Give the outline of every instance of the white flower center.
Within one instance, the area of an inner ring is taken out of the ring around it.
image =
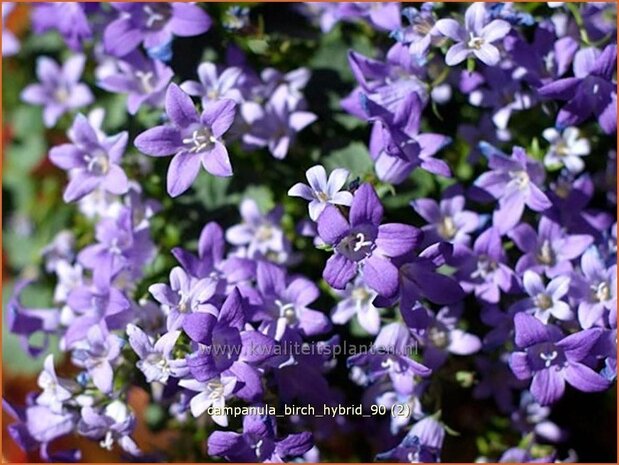
[[[550,367],[552,363],[558,356],[558,352],[554,349],[553,351],[549,353],[545,352],[541,352],[539,356],[545,362],[545,366],[546,368]]]
[[[611,296],[611,292],[610,287],[607,282],[600,282],[597,286],[593,285],[594,297],[597,301],[602,302],[609,300]]]
[[[215,143],[216,139],[208,128],[204,127],[203,128],[194,130],[190,138],[184,138],[182,141],[184,145],[190,146],[189,153],[198,153],[203,151],[207,149],[210,145]]]
[[[151,71],[146,72],[139,70],[135,72],[135,77],[139,80],[140,88],[144,94],[150,94],[155,90],[153,84],[154,75]]]
[[[296,321],[296,313],[294,305],[291,303],[284,303],[276,298],[275,303],[278,308],[280,317],[285,318],[288,324],[294,324]]]
[[[527,172],[523,170],[518,171],[510,172],[510,176],[512,180],[521,191],[527,188],[530,182],[530,178]]]
[[[457,231],[453,218],[449,216],[443,217],[438,225],[438,231],[439,235],[445,239],[452,239],[456,235]]]
[[[57,102],[62,104],[66,103],[70,96],[70,94],[66,86],[61,86],[56,89],[54,93],[54,97]]]
[[[270,240],[273,236],[273,229],[271,225],[267,224],[263,224],[258,227],[256,231],[256,238],[260,241],[266,241]]]
[[[537,307],[542,310],[546,310],[552,307],[553,306],[553,302],[551,297],[544,293],[540,293],[534,298],[534,302]]]
[[[554,253],[550,244],[549,240],[544,240],[541,246],[537,255],[537,258],[540,263],[544,265],[552,265],[555,261],[554,257]]]
[[[86,161],[87,165],[87,170],[93,174],[98,175],[105,175],[109,171],[110,165],[109,159],[107,155],[102,151],[98,151],[93,154],[88,154],[84,156],[84,160]]]
[[[224,397],[224,387],[219,379],[215,379],[208,382],[206,388],[208,395],[209,399],[215,401],[219,399]]]
[[[485,41],[482,37],[477,37],[472,33],[470,33],[470,38],[467,44],[468,48],[478,50],[484,45]]]

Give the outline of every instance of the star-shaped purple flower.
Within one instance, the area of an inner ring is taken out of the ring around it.
[[[134,3],[112,3],[113,8],[118,11],[119,17],[108,25],[104,32],[103,41],[107,54],[121,57],[133,51],[142,43],[147,50],[163,46],[170,43],[174,36],[189,37],[202,34],[209,30],[212,22],[207,13],[197,5],[179,2],[170,2],[148,3],[138,2]]]
[[[455,41],[446,54],[445,61],[448,66],[454,66],[465,60],[468,56],[473,55],[488,66],[496,66],[500,59],[500,51],[493,43],[503,38],[509,33],[511,26],[508,22],[496,19],[488,23],[486,17],[486,5],[481,2],[474,2],[465,13],[465,23],[464,27],[452,19],[441,19],[436,22],[435,27],[439,32]]]
[[[53,127],[61,116],[69,111],[83,107],[91,103],[94,98],[88,86],[79,82],[83,71],[86,59],[85,55],[74,55],[61,66],[49,57],[43,56],[38,58],[36,64],[36,73],[40,83],[28,85],[21,93],[22,100],[30,104],[44,106],[43,119],[46,127]]]
[[[223,457],[232,462],[282,462],[286,459],[301,456],[312,447],[312,437],[310,433],[306,432],[288,435],[282,438],[277,438],[276,425],[273,416],[263,417],[255,415],[246,415],[243,420],[243,433],[215,431],[211,434],[208,440],[208,455]]]
[[[487,152],[489,159],[489,166],[491,170],[481,175],[475,182],[476,186],[486,191],[499,200],[499,208],[493,213],[493,224],[503,235],[517,225],[524,211],[525,205],[537,212],[541,212],[550,208],[552,204],[541,188],[544,178],[544,169],[542,165],[528,156],[522,147],[514,147],[510,157],[488,145]]]
[[[605,390],[609,385],[608,381],[583,362],[602,333],[601,329],[589,329],[578,332],[565,337],[557,327],[552,325],[545,325],[533,316],[522,313],[515,315],[515,343],[522,351],[515,352],[511,355],[509,363],[512,370],[518,379],[524,380],[532,378],[531,392],[535,399],[542,405],[549,405],[560,399],[564,393],[566,381],[575,388],[585,392],[596,392]]]
[[[63,196],[65,202],[71,202],[79,200],[96,189],[100,188],[109,193],[118,195],[126,193],[129,188],[128,178],[119,164],[127,146],[128,135],[126,131],[113,136],[107,136],[94,128],[84,115],[78,113],[68,134],[72,143],[53,147],[50,151],[49,157],[53,164],[69,172],[70,180]]]
[[[139,135],[135,140],[136,147],[142,152],[151,156],[158,157],[174,155],[168,170],[167,181],[167,190],[170,196],[176,197],[186,191],[197,177],[201,163],[206,171],[216,176],[232,176],[232,169],[227,150],[221,139],[231,126],[235,116],[235,102],[227,99],[210,102],[199,115],[190,97],[175,84],[170,84],[167,90],[165,104],[166,112],[170,120],[169,124],[149,129]]]
[[[574,76],[557,80],[544,86],[539,89],[540,96],[550,99],[568,101],[558,113],[556,124],[561,128],[577,125],[592,116],[596,117],[603,131],[608,134],[616,133],[617,108],[616,83],[613,82],[613,76],[616,70],[617,50],[616,45],[612,44],[607,46],[602,52],[594,48],[585,48],[576,53],[573,64]]]
[[[328,205],[318,219],[318,233],[324,242],[334,247],[334,254],[329,258],[323,273],[324,278],[334,289],[344,289],[347,283],[353,279],[361,266],[364,282],[383,297],[392,297],[398,290],[398,270],[389,258],[404,255],[414,249],[421,239],[421,231],[411,226],[397,223],[380,224],[383,216],[383,208],[373,187],[369,184],[362,184],[355,193],[347,220],[335,206]]]

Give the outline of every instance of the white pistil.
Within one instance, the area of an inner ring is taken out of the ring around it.
[[[293,303],[284,303],[276,298],[275,303],[278,308],[280,317],[285,318],[289,324],[295,323],[296,319],[296,312]]]
[[[553,350],[550,354],[544,352],[540,353],[540,357],[545,363],[545,367],[548,368],[550,367],[553,361],[557,358],[558,354],[558,352]]]
[[[137,77],[140,82],[140,86],[144,94],[149,94],[154,91],[154,87],[152,83],[154,76],[153,72],[148,71],[147,73],[143,71],[139,70],[135,72],[135,76]]]
[[[185,138],[182,140],[183,144],[192,146],[189,151],[189,153],[196,153],[200,152],[204,150],[211,144],[216,143],[216,138],[212,136],[210,132],[207,128],[203,128],[199,130],[194,130],[190,138]]]

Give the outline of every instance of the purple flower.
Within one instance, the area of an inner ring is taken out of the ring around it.
[[[60,412],[55,412],[46,406],[34,405],[26,408],[26,427],[29,435],[35,440],[40,443],[47,444],[55,439],[73,432],[77,419],[77,415],[70,410],[64,409]]]
[[[539,89],[539,93],[543,98],[568,101],[558,113],[556,124],[561,128],[577,125],[592,116],[596,117],[603,131],[609,135],[616,131],[617,108],[616,95],[616,85],[613,81],[613,75],[616,69],[617,49],[616,45],[612,44],[607,46],[602,52],[594,48],[587,48],[579,50],[575,56],[573,65],[574,77],[560,79],[546,85]]]
[[[343,298],[337,303],[336,307],[332,310],[331,319],[335,324],[346,324],[352,317],[356,315],[358,322],[369,334],[376,335],[380,329],[380,316],[378,308],[372,303],[377,296],[377,293],[365,285],[359,276],[354,282],[347,285],[344,291],[340,293]]]
[[[291,187],[287,194],[291,196],[301,197],[309,201],[309,216],[315,222],[328,204],[350,206],[353,198],[351,193],[347,191],[341,191],[345,184],[349,174],[348,170],[342,168],[334,169],[327,180],[326,171],[322,165],[317,165],[307,170],[306,175],[309,185],[298,183]]]
[[[513,59],[517,67],[518,72],[525,74],[521,77],[526,81],[531,83],[534,87],[539,87],[566,74],[570,68],[575,54],[579,47],[579,42],[572,36],[557,37],[558,31],[551,19],[539,22],[535,29],[533,41],[529,42],[521,35],[510,34],[504,41],[505,48]]]
[[[390,258],[405,255],[417,246],[421,238],[421,231],[411,226],[395,223],[380,225],[383,215],[383,208],[373,187],[369,184],[362,184],[355,193],[347,220],[335,206],[328,205],[318,219],[318,232],[323,241],[334,247],[334,253],[327,262],[323,275],[324,279],[335,289],[344,289],[347,283],[353,279],[361,266],[364,282],[381,296],[391,297],[398,291],[398,271],[395,265],[391,263]]]
[[[402,15],[410,22],[410,26],[397,32],[395,36],[397,40],[409,44],[409,51],[416,59],[420,60],[424,59],[432,42],[437,42],[440,38],[435,28],[436,16],[433,11],[434,7],[433,3],[426,2],[422,4],[420,8],[410,7],[402,9]]]
[[[130,279],[134,280],[142,275],[142,268],[152,258],[154,247],[150,237],[149,229],[135,230],[133,223],[133,211],[129,208],[123,207],[115,218],[104,218],[96,225],[95,236],[97,243],[87,246],[78,255],[78,261],[87,269],[93,270],[94,279],[100,285],[107,285],[122,272]]]
[[[248,147],[253,148],[267,147],[271,154],[277,159],[284,159],[295,139],[296,134],[315,121],[318,117],[310,112],[289,106],[289,91],[287,86],[280,86],[273,94],[267,103],[263,106],[255,102],[246,102],[241,105],[241,114],[249,130],[243,134],[242,140]]]
[[[428,94],[427,86],[421,81],[426,70],[415,61],[406,47],[398,42],[388,51],[385,62],[372,59],[353,51],[349,51],[348,58],[349,65],[353,74],[359,85],[341,103],[342,107],[348,112],[361,119],[367,119],[367,113],[362,95],[367,95],[368,99],[394,115],[408,97],[414,93],[418,94],[423,103],[427,102]]]
[[[238,87],[243,72],[241,68],[235,67],[226,68],[219,72],[217,66],[212,63],[206,62],[199,65],[197,71],[199,82],[195,81],[186,81],[179,87],[189,95],[201,97],[203,106],[207,106],[208,102],[223,99],[231,99],[238,103],[242,102],[242,95]]]
[[[553,206],[545,193],[540,188],[544,179],[544,171],[542,166],[527,155],[522,147],[514,147],[511,157],[491,148],[488,154],[490,171],[483,174],[475,181],[475,185],[486,191],[499,200],[499,208],[493,213],[493,223],[500,233],[504,234],[516,226],[523,214],[525,205],[535,211],[541,212]]]
[[[75,255],[75,235],[69,230],[63,230],[56,234],[52,241],[42,249],[41,254],[44,258],[46,271],[51,272],[55,271],[60,263],[67,263],[72,261]]]
[[[479,216],[473,211],[464,210],[465,204],[465,197],[460,193],[461,189],[452,190],[445,193],[442,200],[438,203],[433,199],[428,198],[415,200],[411,203],[411,207],[424,219],[429,223],[421,228],[424,233],[424,244],[429,245],[441,241],[446,241],[455,244],[459,244],[468,245],[471,239],[470,234],[474,232],[479,227],[481,222]]]
[[[324,313],[307,307],[319,297],[319,290],[310,280],[300,277],[286,278],[285,270],[278,266],[270,263],[260,261],[257,266],[257,283],[261,296],[260,308],[253,313],[253,320],[262,321],[269,323],[273,322],[277,326],[281,324],[298,329],[304,336],[313,336],[327,332],[331,326],[328,318]]]
[[[94,325],[88,331],[85,339],[78,341],[73,347],[72,362],[77,366],[86,368],[95,386],[102,392],[107,394],[111,393],[113,386],[113,365],[120,355],[123,343],[123,340],[114,334],[110,334],[106,327],[100,325]]]
[[[122,57],[134,50],[142,43],[146,49],[157,49],[170,43],[174,36],[189,37],[202,34],[209,30],[211,23],[211,19],[202,8],[196,5],[177,2],[163,2],[159,3],[133,3],[129,4],[113,3],[112,6],[119,12],[119,17],[106,27],[103,38],[106,52],[115,56]]]
[[[511,26],[508,22],[496,19],[487,24],[486,15],[486,5],[480,2],[475,2],[466,10],[464,27],[452,19],[441,19],[436,22],[435,27],[441,34],[454,40],[456,44],[452,45],[446,54],[445,61],[448,66],[453,66],[459,64],[472,54],[488,66],[496,66],[500,59],[500,51],[493,43],[503,38],[509,33]]]
[[[13,10],[15,6],[15,2],[2,2],[2,56],[10,56],[14,55],[18,53],[20,49],[20,44],[18,40],[12,32],[6,27],[5,22],[6,18],[10,15]]]
[[[71,202],[79,200],[96,189],[100,188],[104,191],[119,195],[127,192],[129,187],[127,177],[119,164],[125,151],[128,135],[126,131],[113,136],[108,136],[99,133],[82,114],[78,113],[68,134],[72,143],[58,146],[52,148],[49,155],[51,161],[57,166],[69,172],[70,180],[63,196],[65,202]]]
[[[53,354],[50,354],[45,358],[43,371],[39,375],[37,381],[38,386],[44,391],[36,397],[36,404],[47,407],[54,413],[62,413],[63,409],[65,403],[73,398],[79,391],[79,385],[75,382],[71,380],[58,377],[55,371],[53,358]]]
[[[241,202],[240,209],[242,223],[230,227],[226,232],[226,240],[236,246],[241,246],[245,249],[238,254],[254,259],[267,259],[279,263],[287,262],[290,254],[291,244],[286,238],[280,224],[284,210],[280,207],[276,207],[266,214],[262,214],[256,202],[252,199],[245,199]]]
[[[584,163],[581,157],[589,155],[590,151],[590,144],[588,139],[582,136],[577,127],[568,127],[561,133],[553,128],[549,128],[543,131],[543,136],[551,145],[544,158],[544,164],[548,167],[561,166],[565,166],[570,173],[576,174],[580,172],[584,169]]]
[[[409,394],[413,392],[415,383],[414,376],[427,377],[431,374],[432,370],[419,362],[410,357],[416,352],[417,346],[410,331],[404,324],[395,322],[382,327],[372,346],[371,352],[350,356],[347,361],[348,367],[357,366],[364,369],[371,383],[386,377],[391,381],[396,392],[400,394]]]
[[[384,460],[411,463],[433,463],[440,462],[440,452],[443,444],[445,433],[445,429],[437,420],[432,417],[427,417],[414,424],[399,445],[389,451],[381,453],[376,456],[376,460]]]
[[[538,233],[528,224],[522,222],[507,234],[524,254],[519,258],[515,269],[520,274],[527,270],[532,270],[539,274],[544,273],[550,278],[570,273],[573,268],[571,260],[578,258],[590,246],[593,241],[591,236],[583,234],[567,234],[561,225],[544,217],[539,220]]]
[[[517,286],[516,278],[513,272],[507,265],[507,257],[501,241],[501,236],[494,226],[485,231],[476,239],[472,252],[465,249],[457,249],[454,255],[454,266],[458,267],[456,275],[463,289],[468,292],[474,291],[476,296],[484,302],[493,303],[499,302],[501,292],[512,292]]]
[[[263,396],[263,388],[258,368],[260,364],[274,355],[274,340],[258,331],[247,329],[245,317],[245,302],[236,287],[222,305],[217,316],[206,312],[197,312],[187,315],[183,323],[183,329],[188,336],[199,345],[199,349],[186,357],[187,364],[193,377],[200,382],[209,381],[219,376],[223,378],[234,377],[237,381],[234,392],[236,396],[248,402],[256,402]]]
[[[198,279],[190,277],[181,267],[174,267],[170,273],[170,285],[160,283],[151,285],[148,290],[153,296],[162,306],[167,315],[167,327],[168,331],[173,331],[181,328],[187,314],[205,309],[205,304],[213,297],[217,285],[216,281],[209,279]]]
[[[66,317],[68,326],[63,339],[63,347],[70,348],[87,337],[88,333],[92,326],[104,322],[109,329],[115,329],[124,328],[132,316],[131,303],[123,293],[114,287],[110,287],[109,285],[80,286],[73,289],[70,293],[67,300],[68,311]]]
[[[437,159],[432,156],[450,142],[449,138],[440,134],[428,133],[419,134],[423,104],[421,99],[417,93],[411,93],[402,102],[393,114],[362,95],[362,104],[369,117],[370,121],[374,121],[370,142],[370,153],[375,161],[375,168],[378,176],[382,181],[399,184],[404,181],[415,168],[419,167],[431,173],[446,176],[452,176],[448,165],[442,160]]]
[[[130,115],[135,115],[142,105],[147,105],[153,107],[159,107],[164,103],[165,91],[173,76],[173,71],[160,61],[147,59],[141,52],[136,51],[129,54],[122,59],[115,61],[113,69],[106,70],[104,74],[98,76],[98,86],[109,92],[127,94],[127,109]]]
[[[21,93],[22,100],[30,104],[44,106],[43,117],[44,122],[47,127],[53,127],[62,115],[72,110],[80,108],[92,103],[94,97],[87,85],[79,82],[85,65],[86,57],[82,55],[73,55],[60,67],[57,62],[45,56],[39,57],[36,64],[36,73],[40,83],[28,85]]]
[[[608,310],[616,312],[617,302],[617,268],[615,263],[608,267],[602,259],[598,250],[594,247],[590,247],[582,256],[580,266],[582,273],[573,273],[574,287],[574,296],[578,304],[578,320],[583,328],[589,328],[599,323]],[[603,326],[607,326],[604,322]]]
[[[221,139],[231,126],[235,116],[235,102],[228,99],[208,103],[200,116],[189,96],[173,83],[168,86],[165,104],[166,112],[171,121],[170,124],[149,129],[139,135],[135,140],[136,147],[142,152],[151,156],[158,157],[174,155],[169,167],[167,178],[167,190],[170,196],[176,197],[186,191],[197,177],[201,163],[205,170],[213,175],[226,177],[232,175],[232,169],[227,151]]]
[[[457,324],[462,313],[462,308],[456,308],[443,307],[435,316],[431,315],[429,324],[425,330],[419,333],[424,343],[424,354],[423,363],[428,367],[435,370],[441,367],[445,362],[450,354],[463,355],[470,355],[480,350],[482,345],[480,339],[476,336],[463,330],[458,328]]]
[[[239,386],[236,377],[230,375],[226,376],[217,376],[207,381],[203,382],[193,379],[184,379],[179,382],[180,386],[191,391],[200,393],[193,396],[190,402],[190,409],[193,416],[197,418],[207,411],[211,406],[214,410],[211,417],[215,423],[221,426],[228,426],[228,419],[224,411],[226,400],[232,396],[234,392]]]
[[[456,280],[451,277],[436,270],[451,259],[453,248],[449,243],[440,242],[432,245],[425,249],[416,256],[408,254],[393,261],[399,269],[399,278],[400,306],[403,314],[413,307],[417,302],[424,298],[436,304],[445,305],[453,304],[461,300],[464,296],[463,290]]]
[[[564,337],[557,327],[550,325],[545,325],[536,318],[524,313],[518,313],[515,317],[515,342],[518,347],[524,350],[512,353],[509,363],[512,370],[518,379],[525,380],[532,378],[531,392],[536,401],[543,405],[549,405],[560,399],[564,393],[566,381],[578,390],[586,392],[595,392],[605,390],[609,385],[608,381],[582,362],[589,354],[592,348],[601,334],[602,329],[588,329]]]
[[[77,432],[82,435],[89,438],[100,441],[100,446],[110,451],[116,442],[125,452],[135,456],[141,455],[141,452],[131,437],[129,436],[133,431],[135,427],[135,417],[126,404],[119,400],[114,400],[103,408],[99,408],[88,406],[82,408],[81,413],[81,418],[77,426]]]
[[[537,403],[529,391],[526,390],[522,392],[518,409],[512,413],[511,419],[517,429],[523,434],[535,433],[537,436],[549,441],[555,443],[565,439],[566,435],[557,425],[548,419],[551,413],[551,408],[547,406],[542,406]]]
[[[255,264],[252,260],[234,256],[224,258],[225,248],[224,232],[216,222],[208,222],[202,230],[198,243],[198,257],[191,253],[179,247],[172,249],[172,253],[186,272],[197,279],[208,278],[218,281],[217,292],[223,293],[227,284],[232,284],[248,280],[255,275]]]
[[[524,272],[523,281],[523,287],[529,297],[516,303],[513,308],[517,311],[524,311],[532,314],[542,322],[546,324],[551,316],[559,320],[566,321],[572,319],[573,313],[568,303],[561,299],[567,296],[570,285],[570,278],[567,276],[559,276],[555,278],[545,286],[541,277],[533,271],[528,270]]]
[[[366,20],[373,26],[381,30],[391,31],[399,27],[401,23],[400,18],[400,4],[396,2],[345,2],[340,4],[340,14],[342,18],[362,18]]]
[[[143,372],[148,383],[157,382],[166,384],[170,376],[176,377],[180,377],[186,374],[186,362],[183,360],[177,360],[172,355],[172,351],[181,333],[180,331],[171,331],[166,333],[155,342],[141,329],[133,324],[129,324],[126,328],[126,332],[129,338],[129,343],[140,359],[136,364],[137,368]]]
[[[255,415],[248,415],[243,418],[243,433],[215,431],[211,434],[208,440],[208,453],[212,456],[224,457],[227,461],[238,462],[282,462],[286,459],[301,456],[312,447],[312,435],[307,432],[291,434],[279,439],[277,435],[275,419],[271,416],[263,417]]]
[[[513,112],[531,109],[538,102],[525,81],[512,77],[513,71],[497,67],[483,68],[482,73],[463,73],[460,86],[464,93],[469,93],[469,103],[473,106],[492,109],[492,121],[497,129],[497,137],[501,140],[510,140],[509,123]],[[488,137],[483,139],[488,142]]]
[[[92,38],[92,31],[85,10],[88,9],[92,10],[99,5],[89,5],[77,2],[42,2],[35,5],[32,9],[31,17],[34,31],[37,34],[42,34],[51,30],[57,30],[69,48],[74,51],[81,51],[83,42]]]

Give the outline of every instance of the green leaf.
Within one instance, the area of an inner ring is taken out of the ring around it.
[[[251,39],[246,43],[251,51],[256,54],[262,55],[267,53],[269,49],[269,46],[267,41],[263,39]]]
[[[211,211],[226,205],[229,204],[227,192],[231,179],[223,177],[219,177],[206,173],[200,173],[193,185],[195,192],[195,199],[203,205],[207,211]]]
[[[352,177],[358,177],[362,178],[373,172],[373,163],[367,148],[363,143],[358,142],[354,142],[343,149],[333,151],[329,156],[324,159],[324,165],[329,171],[338,168],[344,168],[348,169]]]
[[[262,185],[249,185],[246,189],[243,195],[243,198],[249,198],[254,200],[257,204],[261,211],[266,213],[275,207],[275,202],[272,193],[268,186]]]

